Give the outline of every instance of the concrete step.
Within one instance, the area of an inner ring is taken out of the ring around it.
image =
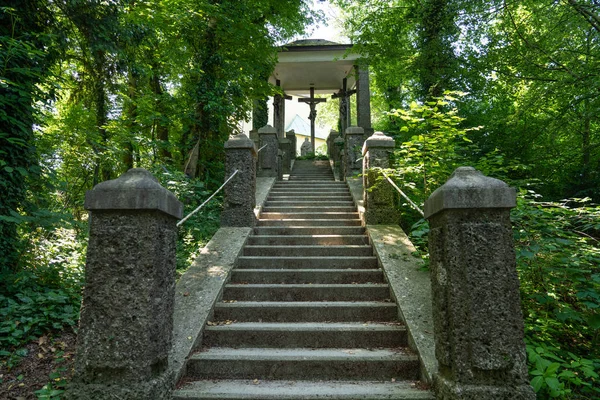
[[[327,178],[326,178],[322,176],[308,175],[304,176],[290,176],[289,181],[297,182],[300,181],[312,181],[328,179],[333,182],[335,177],[331,176]]]
[[[338,200],[318,199],[316,202],[314,199],[308,200],[300,200],[290,199],[288,200],[269,200],[265,202],[264,207],[299,207],[314,206],[316,203],[320,206],[348,207],[353,207],[355,210],[355,205],[352,200]]]
[[[404,381],[388,382],[366,381],[309,381],[287,380],[268,381],[252,380],[203,380],[190,383],[175,391],[173,395],[173,400],[267,400],[372,400],[434,400],[434,396],[429,391],[419,389],[418,382]]]
[[[419,378],[419,366],[418,357],[401,348],[391,349],[363,349],[357,348],[341,349],[311,349],[307,348],[287,349],[253,348],[221,348],[216,347],[206,349],[189,357],[186,370],[188,378],[205,379],[284,379],[305,380],[309,379],[324,380],[371,380],[388,381],[400,379],[415,380]]]
[[[292,173],[288,179],[290,181],[300,180],[305,179],[303,180],[320,181],[328,181],[335,182],[333,174],[327,173],[307,173],[300,174],[296,173],[296,174]]]
[[[314,188],[323,187],[343,187],[348,188],[346,182],[334,181],[324,181],[304,182],[282,181],[277,181],[272,187],[292,187],[296,186],[301,187],[310,187]]]
[[[287,189],[279,189],[277,190],[272,190],[269,194],[269,199],[285,196],[287,197],[291,196],[308,197],[316,197],[320,198],[325,197],[346,197],[351,196],[347,189],[336,190],[320,191],[309,191],[306,189],[291,190]]]
[[[324,226],[328,227],[337,226],[361,226],[363,222],[359,219],[291,219],[259,219],[256,226],[285,226],[289,227],[294,226]]]
[[[337,225],[333,226],[266,226],[261,226],[255,227],[253,231],[255,235],[266,235],[270,236],[277,235],[283,235],[281,236],[290,235],[294,236],[301,235],[327,235],[331,234],[350,235],[361,235],[365,233],[365,228],[362,226],[342,226]]]
[[[304,193],[317,195],[321,193],[342,193],[346,194],[349,193],[349,189],[345,186],[331,187],[316,187],[310,182],[308,180],[306,185],[296,185],[292,187],[276,187],[272,188],[270,194],[279,192]]]
[[[373,251],[371,245],[246,245],[243,250],[244,256],[260,256],[264,257],[271,256],[285,256],[289,257],[300,256],[310,257],[321,256],[343,256],[347,257],[356,256],[373,256]]]
[[[322,202],[350,202],[354,205],[353,200],[350,194],[346,195],[324,196],[314,196],[310,194],[300,194],[296,195],[281,195],[275,196],[271,195],[267,198],[266,203],[275,202],[282,202],[286,201],[293,202],[309,202],[314,205],[315,204],[319,204]]]
[[[383,271],[379,269],[296,269],[292,270],[288,269],[233,269],[231,279],[231,283],[247,283],[251,284],[262,283],[270,283],[293,284],[309,283],[320,284],[324,283],[335,284],[366,283],[384,283]]]
[[[338,213],[342,212],[347,213],[356,213],[356,208],[353,204],[343,205],[324,205],[320,202],[317,203],[320,205],[288,205],[274,206],[267,203],[263,206],[262,211],[263,215],[266,213],[284,213],[288,214],[293,213],[323,213],[334,212]]]
[[[236,322],[229,324],[205,326],[202,345],[206,347],[229,347],[233,348],[248,347],[273,348],[336,348],[340,347],[351,348],[388,348],[406,346],[408,342],[406,328],[400,324],[364,323],[357,322],[353,323],[344,322],[336,323],[277,323]]]
[[[358,219],[360,215],[356,212],[294,212],[290,213],[276,212],[261,212],[260,217],[261,220],[266,219],[284,219],[282,220],[291,219]]]
[[[266,322],[348,322],[383,321],[388,322],[397,320],[397,309],[395,303],[367,301],[363,302],[239,302],[225,303],[219,302],[215,304],[213,321]]]
[[[386,283],[347,284],[238,284],[234,283],[225,285],[223,293],[223,301],[227,302],[232,300],[241,301],[287,301],[285,302],[296,301],[304,302],[311,301],[391,301],[389,287]]]
[[[245,256],[239,256],[237,262],[237,268],[249,268],[254,269],[258,268],[267,269],[272,269],[293,268],[338,269],[344,268],[349,269],[355,269],[378,268],[377,258],[375,256],[331,257],[275,257]]]
[[[301,235],[263,235],[261,236],[257,235],[249,236],[248,238],[247,245],[280,245],[278,246],[289,245],[309,246],[320,245],[325,246],[344,245],[368,245],[368,237],[364,235],[339,235],[333,234],[331,235],[313,235],[309,236]]]

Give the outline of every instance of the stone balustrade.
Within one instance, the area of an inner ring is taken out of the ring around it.
[[[344,135],[343,158],[343,163],[342,168],[344,177],[349,177],[362,172],[362,167],[361,156],[363,144],[365,139],[364,136],[365,131],[362,127],[352,126],[347,128]]]
[[[229,227],[253,227],[256,223],[256,217],[254,213],[254,209],[256,201],[255,195],[256,187],[256,165],[257,151],[253,141],[248,138],[245,134],[239,134],[228,140],[225,144],[226,159],[225,164],[225,168],[226,178],[230,176],[237,170],[238,172],[235,176],[224,189],[224,193],[223,210],[221,216],[221,225]]]
[[[90,229],[85,272],[85,282],[78,337],[78,348],[74,377],[65,395],[66,399],[87,400],[121,399],[152,400],[170,398],[171,383],[168,374],[168,355],[171,347],[175,285],[177,222],[182,216],[183,206],[172,193],[162,187],[150,173],[143,169],[132,169],[117,179],[101,183],[86,193],[85,208],[90,211]]]
[[[425,216],[430,223],[429,245],[436,355],[440,371],[433,377],[437,398],[441,400],[469,400],[492,399],[533,400],[536,396],[528,382],[523,320],[520,304],[519,287],[509,210],[517,205],[515,190],[499,180],[487,177],[471,167],[462,167],[457,169],[446,183],[435,191],[425,203]]]
[[[399,224],[399,214],[396,208],[396,199],[397,195],[394,188],[390,184],[383,176],[380,169],[385,169],[390,167],[390,157],[395,147],[395,141],[390,137],[386,136],[381,132],[376,132],[372,136],[365,140],[362,151],[363,157],[363,196],[365,211],[364,218],[366,224]]]

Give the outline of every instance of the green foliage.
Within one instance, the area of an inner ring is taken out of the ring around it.
[[[441,97],[436,97],[424,103],[411,102],[407,109],[396,109],[388,113],[388,117],[394,120],[397,131],[393,135],[397,144],[394,154],[394,159],[392,175],[401,189],[421,208],[428,197],[434,190],[445,182],[455,168],[468,162],[469,158],[477,149],[467,135],[470,132],[481,128],[462,128],[463,118],[459,117],[456,102],[466,93],[456,92],[447,92]],[[421,218],[407,202],[401,209],[401,218],[404,228],[408,231],[410,226]]]
[[[599,340],[600,336],[600,206],[586,205],[591,199],[569,199],[558,202],[543,202],[540,195],[531,190],[540,183],[525,178],[531,168],[515,161],[511,162],[498,150],[483,152],[469,137],[479,134],[480,129],[465,129],[456,107],[449,108],[460,96],[448,94],[444,98],[421,105],[413,102],[407,110],[397,110],[389,115],[400,120],[398,127],[395,169],[388,173],[396,178],[397,184],[416,202],[422,204],[434,189],[445,183],[453,169],[461,165],[472,165],[487,175],[499,178],[520,187],[516,208],[512,212],[513,229],[521,289],[530,374],[539,398],[583,399],[597,397],[600,392],[600,382],[596,372],[600,366]],[[406,204],[401,204],[402,224],[416,246],[421,257],[428,261],[427,244],[429,229],[426,221]]]
[[[76,326],[79,317],[80,293],[76,288],[66,288],[59,286],[60,282],[55,282],[54,288],[46,282],[40,282],[34,273],[29,271],[14,275],[1,276],[6,286],[6,290],[0,296],[0,315],[3,319],[0,323],[0,359],[5,359],[9,367],[19,359],[14,356],[25,355],[18,349],[28,342],[36,339],[49,331],[54,331]]]
[[[220,227],[220,216],[222,209],[222,192],[212,199],[198,212],[180,226],[177,244],[177,270],[180,275],[189,267],[200,251]],[[164,168],[153,170],[154,175],[158,178],[162,185],[175,194],[179,200],[184,203],[184,217],[199,206],[214,192],[206,189],[206,183],[197,179],[191,179],[181,172],[171,171]],[[218,182],[222,181],[215,177]]]
[[[300,160],[329,160],[328,155],[317,152],[316,154],[311,152],[309,152],[304,156],[300,156],[295,159]]]
[[[597,237],[600,230],[600,206],[583,206],[586,199],[565,200],[561,203],[540,201],[540,196],[529,190],[522,189],[518,198],[518,206],[512,214],[516,245],[518,269],[520,277],[530,366],[534,387],[542,398],[569,398],[600,393],[600,379],[594,371],[600,369],[600,353],[598,349],[600,334],[600,250]]]

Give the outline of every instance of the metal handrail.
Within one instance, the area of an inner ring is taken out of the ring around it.
[[[267,147],[267,144],[263,145],[259,150],[258,148],[257,153],[259,152],[266,147]]]
[[[187,216],[177,223],[177,227],[178,227],[186,221],[194,214],[197,212],[216,195],[219,191],[223,189],[227,184],[239,171],[240,170],[235,170],[231,176],[223,183],[220,188],[216,191],[206,200],[198,207],[190,213]]]
[[[400,189],[386,173],[382,170],[381,171],[384,176],[395,189],[401,194],[403,198],[407,200],[412,207],[424,217],[424,212]]]

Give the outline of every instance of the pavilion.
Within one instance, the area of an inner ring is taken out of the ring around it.
[[[315,147],[315,130],[316,104],[328,100],[323,98],[316,98],[314,94],[331,94],[331,98],[340,98],[339,112],[342,132],[350,125],[351,117],[350,96],[356,93],[356,105],[357,125],[364,129],[366,138],[372,134],[370,110],[370,93],[368,67],[364,61],[357,53],[352,52],[352,45],[335,43],[330,41],[309,39],[295,41],[281,47],[278,53],[278,62],[269,80],[273,84],[281,88],[283,94],[274,96],[274,126],[280,139],[285,137],[285,106],[286,100],[291,100],[291,95],[304,96],[297,101],[306,103],[310,106],[311,134],[311,141],[314,153]]]

